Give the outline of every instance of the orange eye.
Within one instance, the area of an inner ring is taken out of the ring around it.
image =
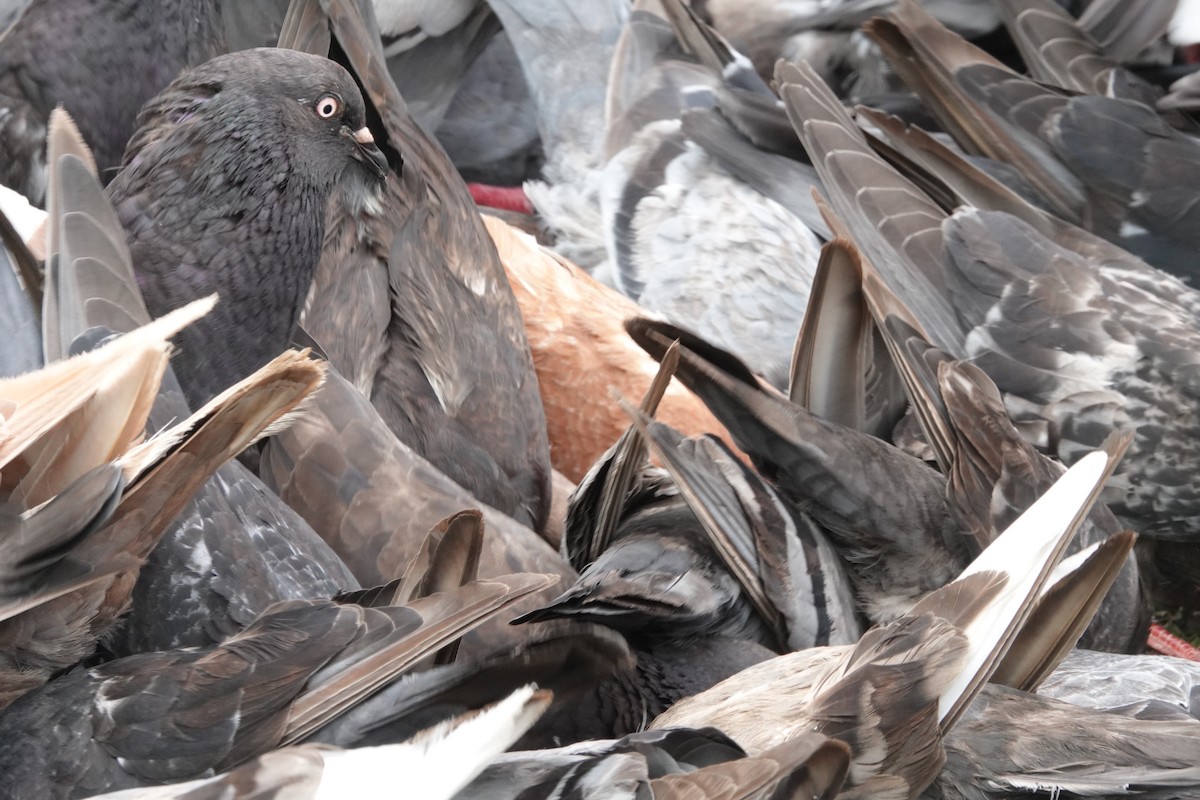
[[[324,95],[315,104],[314,108],[318,116],[324,119],[332,118],[338,115],[342,109],[341,99],[334,95]]]

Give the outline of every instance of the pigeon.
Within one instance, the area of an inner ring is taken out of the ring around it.
[[[608,75],[615,45],[630,11],[626,0],[488,0],[514,47],[537,107],[537,122],[545,156],[540,181],[527,181],[524,188],[544,225],[554,235],[556,250],[591,273],[606,260],[600,213],[601,172],[603,168],[605,129],[604,121]]]
[[[95,147],[101,175],[108,180],[119,165],[140,108],[187,67],[196,66],[225,51],[224,30],[220,15],[221,0],[177,0],[150,4],[135,0],[33,0],[9,30],[0,23],[0,151],[7,155],[0,167],[0,182],[41,204],[46,189],[44,153],[49,113],[60,103],[77,119],[86,139]]]
[[[281,35],[281,43],[320,49],[319,38],[334,42],[333,54],[344,60],[364,88],[372,115],[379,115],[383,149],[392,163],[405,166],[388,177],[382,195],[365,204],[347,187],[329,209],[328,237],[304,315],[303,327],[323,347],[333,367],[369,398],[395,436],[476,497],[539,532],[544,528],[549,514],[551,472],[545,420],[532,361],[518,309],[469,192],[438,144],[417,124],[385,68],[371,5],[364,0],[339,0],[322,4],[308,0],[301,24]]]
[[[873,436],[826,421],[759,384],[744,364],[695,336],[662,323],[635,318],[625,324],[637,343],[658,358],[674,338],[683,340],[677,377],[700,396],[725,424],[738,445],[749,454],[754,467],[784,496],[824,529],[841,555],[865,616],[875,623],[896,618],[925,594],[951,581],[968,560],[964,541],[967,529],[958,506],[947,498],[945,478],[924,463]]]
[[[479,568],[481,577],[503,576],[515,571],[559,574],[562,580],[553,589],[560,592],[575,576],[568,563],[530,529],[472,497],[470,493],[393,436],[368,400],[332,369],[325,385],[296,424],[271,439],[264,449],[260,469],[265,483],[299,513],[345,562],[364,587],[385,583],[398,576],[420,549],[425,533],[440,520],[466,508],[476,508],[486,528]],[[485,646],[488,651],[527,637],[524,631],[496,623],[471,633],[464,647],[469,650]],[[552,596],[547,594],[525,601],[517,610],[528,610]]]
[[[968,555],[975,555],[1065,469],[1024,440],[1010,417],[994,384],[981,369],[934,349],[897,316],[873,318],[866,306],[897,307],[899,302],[875,281],[870,284],[870,305],[862,288],[863,260],[852,242],[837,238],[825,246],[810,314],[797,342],[796,395],[803,397],[803,405],[826,420],[896,441],[902,450],[924,447],[948,477],[947,494],[960,509],[969,528]],[[1098,612],[1094,608],[1080,613],[1092,618],[1084,646],[1130,653],[1146,643],[1146,612],[1140,600],[1136,560],[1130,555],[1118,581]],[[1107,541],[1121,532],[1121,526],[1106,507],[1096,506],[1068,552]],[[918,420],[924,438],[917,442],[906,425]],[[895,409],[911,400],[912,415],[897,419]],[[896,404],[894,380],[908,387]],[[894,378],[880,380],[886,373],[896,373]]]
[[[548,715],[540,725],[563,738],[622,736],[640,728],[639,712],[656,713],[740,670],[788,649],[857,641],[859,633],[851,593],[832,549],[803,520],[793,519],[769,489],[713,439],[685,440],[660,422],[647,425],[641,416],[591,470],[572,497],[562,547],[582,575],[573,587],[544,607],[517,619],[514,623],[560,618],[590,620],[624,632],[637,657],[636,667],[615,675],[577,703],[586,713]],[[665,359],[641,406],[652,414],[672,377],[674,351]],[[661,461],[671,466],[671,476],[645,463],[644,435]]]
[[[997,385],[1008,411],[1034,446],[1069,465],[1115,426],[1137,431],[1129,455],[1106,490],[1105,500],[1122,524],[1140,534],[1142,556],[1158,574],[1143,584],[1155,594],[1158,609],[1197,605],[1194,552],[1198,532],[1193,464],[1196,425],[1195,348],[1200,294],[1186,284],[1099,237],[1038,210],[1011,193],[995,207],[983,201],[1003,194],[946,169],[947,184],[975,184],[980,200],[951,212],[878,157],[833,95],[808,69],[784,64],[780,66],[781,91],[796,128],[824,178],[832,209],[864,255],[864,261],[907,310],[890,309],[939,349],[958,358],[970,358]]]
[[[711,25],[748,56],[764,80],[771,80],[776,59],[806,60],[841,96],[863,101],[895,87],[896,78],[876,47],[862,35],[861,26],[868,18],[887,9],[895,0],[794,0],[790,3],[771,0],[705,0],[697,4]],[[925,4],[930,13],[967,38],[983,36],[1000,26],[1000,21],[992,0],[929,0]]]
[[[1061,469],[1021,441],[982,372],[959,365],[945,365],[945,385],[939,398],[953,415],[946,423],[950,436],[963,438],[960,472],[949,481],[921,460],[847,424],[868,419],[860,412],[842,412],[840,421],[826,419],[755,384],[749,370],[734,357],[685,332],[652,321],[634,319],[626,323],[636,341],[659,359],[673,338],[686,337],[677,373],[683,382],[699,394],[724,421],[760,473],[772,481],[780,494],[822,526],[844,559],[865,615],[876,623],[892,618],[933,588],[940,577],[960,569],[1058,477]],[[1120,588],[1105,602],[1101,615],[1088,632],[1087,646],[1124,651],[1145,643],[1145,622],[1137,596],[1137,573],[1131,558],[1123,571],[1107,559],[1117,551],[1078,556],[1094,560],[1093,570],[1121,572]],[[1105,510],[1096,510],[1076,545],[1099,545],[1121,529]],[[865,404],[830,386],[831,395],[841,394],[845,410]],[[1090,619],[1096,608],[1085,605],[1078,613]],[[827,247],[827,253],[849,245],[836,240]],[[835,584],[833,570],[823,569],[829,587]]]
[[[450,800],[537,719],[550,700],[550,693],[528,685],[483,712],[447,722],[402,743],[344,750],[316,744],[304,744],[269,752],[219,776],[184,783],[114,792],[98,796],[107,800],[168,800],[176,798],[222,797],[226,800],[249,800],[279,792],[295,800],[372,795],[394,781],[397,771],[404,771],[407,792],[426,800]],[[464,754],[470,754],[470,766],[463,765]]]
[[[198,406],[284,349],[289,343],[316,268],[324,236],[325,206],[336,186],[345,180],[366,197],[377,191],[389,167],[366,124],[362,96],[348,72],[327,59],[287,50],[260,48],[217,57],[182,75],[144,108],[125,154],[122,170],[107,189],[126,235],[139,286],[151,315],[159,315],[195,297],[217,292],[222,302],[202,326],[192,328],[181,339],[175,371],[189,404]]]
[[[215,469],[251,442],[263,428],[291,409],[320,383],[320,366],[291,352],[220,396],[196,414],[143,443],[137,445],[168,356],[164,335],[205,308],[202,300],[152,324],[117,338],[99,349],[4,382],[0,389],[10,433],[0,449],[8,511],[6,555],[13,560],[10,582],[19,604],[6,612],[0,631],[0,704],[44,682],[56,672],[91,654],[98,639],[109,633],[128,606],[140,565],[194,492]],[[94,501],[74,490],[74,501],[57,501],[75,476],[115,458],[128,483],[106,525],[85,526],[72,536],[71,514],[95,517]],[[25,541],[57,517],[61,549]],[[13,518],[14,504],[30,506],[33,511]]]
[[[908,83],[919,94],[945,130],[967,151],[985,155],[1013,167],[1031,189],[1034,202],[1064,220],[1090,231],[1181,277],[1194,278],[1195,213],[1189,192],[1179,190],[1200,167],[1200,145],[1192,123],[1174,112],[1161,113],[1154,107],[1161,91],[1106,56],[1053,2],[1002,4],[1010,27],[1033,73],[1032,79],[1020,75],[939,25],[915,3],[903,2],[890,17],[872,20],[866,28]]]
[[[72,671],[14,702],[0,719],[0,733],[8,745],[0,753],[0,764],[9,780],[0,789],[0,797],[84,797],[103,791],[205,776],[209,770],[225,770],[275,747],[301,741],[368,699],[415,664],[518,598],[547,584],[545,577],[526,574],[470,584],[394,606],[369,607],[326,600],[288,601],[272,605],[243,631],[214,646],[139,654]]]
[[[1126,655],[1074,649],[1038,688],[1038,694],[1078,706],[1147,719],[1191,718],[1200,722],[1200,664],[1186,659],[1154,655]]]
[[[1000,0],[994,3],[1014,40],[1032,77],[1042,82],[1085,94],[1124,96],[1153,104],[1161,93],[1119,63],[1132,58],[1167,29],[1174,2],[1138,3],[1143,9],[1138,27],[1129,30],[1119,39],[1111,35],[1117,32],[1104,27],[1100,32],[1108,42],[1108,47],[1089,35],[1087,24],[1073,18],[1060,6],[1047,0],[1017,3],[1010,0]],[[1088,22],[1099,24],[1095,15]]]
[[[790,738],[816,731],[848,743],[853,765],[847,781],[865,796],[914,797],[936,778],[944,761],[943,740],[998,666],[1018,630],[1027,623],[1033,596],[1045,581],[1128,441],[1086,456],[1002,534],[956,580],[924,597],[908,614],[867,632],[856,646],[816,648],[777,657],[734,676],[707,691],[683,700],[653,722],[651,729],[683,725],[718,725],[750,753],[759,753]]]
[[[274,601],[319,598],[358,586],[348,569],[302,520],[237,461],[221,464],[167,529],[142,568],[133,591],[133,607],[104,645],[112,655],[211,644],[241,629]],[[65,112],[56,109],[50,120],[50,214],[46,226],[49,252],[43,312],[45,335],[42,343],[48,362],[60,359],[86,339],[103,339],[105,332],[123,333],[151,320],[139,292],[120,223],[90,167],[91,156]],[[147,430],[155,434],[192,413],[169,366],[149,414]],[[325,372],[319,364],[294,351],[288,356],[310,369]]]
[[[467,70],[435,134],[464,179],[499,186],[514,186],[539,173],[541,162],[541,144],[537,128],[536,106],[510,39],[502,32],[492,38],[478,58]]]
[[[995,800],[999,798],[1062,797],[1091,797],[1194,798],[1200,795],[1200,771],[1195,756],[1200,724],[1192,719],[1139,718],[1092,709],[989,683],[945,740],[946,765],[924,796],[949,800]]]
[[[607,109],[606,163],[601,198],[607,248],[615,286],[647,310],[689,327],[721,347],[729,349],[778,386],[785,382],[796,330],[802,319],[821,242],[805,216],[823,230],[808,191],[818,182],[813,168],[749,145],[716,113],[721,93],[741,91],[759,103],[774,105],[778,100],[742,55],[731,49],[677,0],[663,0],[666,19],[639,8],[634,11],[618,43],[611,70]],[[743,175],[782,174],[792,188],[792,198],[776,199]]]

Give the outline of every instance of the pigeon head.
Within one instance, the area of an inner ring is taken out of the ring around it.
[[[280,150],[294,174],[325,190],[333,186],[352,165],[381,181],[386,175],[389,166],[367,126],[364,102],[357,84],[345,69],[329,59],[288,49],[261,48],[222,55],[184,73],[144,108],[138,120],[138,131],[130,141],[125,154],[125,165],[136,163],[146,151],[166,140],[198,140],[203,144],[215,144],[228,133],[227,141],[244,144],[242,151],[251,159],[265,145]]]

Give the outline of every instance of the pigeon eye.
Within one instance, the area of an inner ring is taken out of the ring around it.
[[[341,99],[334,95],[324,95],[315,104],[314,108],[318,116],[324,119],[332,118],[336,116],[341,112],[342,106]]]

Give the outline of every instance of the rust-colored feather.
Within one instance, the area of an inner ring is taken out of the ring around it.
[[[485,222],[500,255],[523,316],[539,380],[551,444],[552,464],[572,481],[579,482],[590,467],[626,430],[629,421],[612,400],[613,391],[626,398],[642,397],[657,371],[657,364],[628,338],[622,325],[627,318],[646,315],[635,303],[607,288],[580,269],[499,220],[485,215]],[[730,442],[726,431],[697,398],[683,387],[673,383],[666,391],[656,416],[687,434],[713,433]]]

